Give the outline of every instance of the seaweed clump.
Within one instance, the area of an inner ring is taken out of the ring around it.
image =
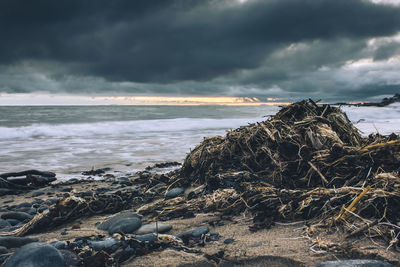
[[[181,172],[182,176],[198,183],[205,183],[213,188],[220,187],[225,181],[218,181],[224,174],[240,171],[248,172],[259,181],[267,181],[278,187],[294,189],[301,188],[313,188],[317,186],[333,187],[354,185],[376,171],[381,168],[387,171],[399,171],[398,165],[400,142],[395,135],[392,142],[383,142],[379,136],[364,139],[345,114],[339,108],[328,105],[318,105],[311,100],[295,103],[282,109],[268,120],[229,131],[225,137],[218,136],[206,139],[191,152],[185,160]]]

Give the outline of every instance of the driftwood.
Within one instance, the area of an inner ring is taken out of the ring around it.
[[[20,172],[13,172],[0,174],[0,188],[15,190],[30,190],[35,189],[38,187],[44,186],[56,180],[56,174],[52,172],[41,171],[35,170],[28,170]],[[13,191],[8,191],[3,194],[14,193]]]

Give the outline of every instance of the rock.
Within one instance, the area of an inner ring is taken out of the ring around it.
[[[6,221],[12,226],[16,225],[20,223],[20,221],[15,219],[7,219]]]
[[[395,266],[391,264],[383,261],[378,260],[374,260],[357,259],[355,260],[332,261],[328,261],[318,264],[317,267],[393,267]]]
[[[0,255],[7,254],[9,252],[7,248],[3,246],[0,246]]]
[[[109,248],[110,247],[118,243],[115,239],[109,238],[111,239],[108,239],[100,241],[88,241],[88,243],[94,250],[98,251]]]
[[[136,239],[142,242],[154,242],[158,239],[157,238],[156,234],[152,233],[148,233],[150,234],[139,235],[135,236],[135,240]]]
[[[116,233],[133,233],[142,226],[140,225],[142,224],[140,219],[136,217],[130,217],[119,220],[113,224],[108,228],[108,232],[110,235]]]
[[[33,218],[33,216],[25,212],[14,212],[10,211],[12,212],[6,212],[1,215],[1,218],[4,219],[15,219],[21,221],[23,221],[29,219],[29,220]]]
[[[109,227],[118,221],[122,219],[129,218],[136,218],[141,219],[141,218],[138,214],[130,212],[125,212],[127,213],[121,213],[114,216],[108,219],[99,225],[97,228],[101,230],[108,230]]]
[[[28,214],[35,216],[37,212],[37,209],[35,208],[31,208],[25,212],[29,213]]]
[[[202,227],[198,227],[186,232],[181,233],[177,235],[178,238],[189,237],[187,236],[197,238],[202,237],[200,236],[209,232],[209,228],[206,226],[200,226]]]
[[[11,189],[4,188],[0,188],[0,196],[11,194],[15,194],[15,191]]]
[[[53,241],[55,242],[51,242],[50,245],[54,246],[57,249],[62,250],[60,249],[64,249],[68,246],[67,245],[65,242],[61,241]]]
[[[65,229],[59,234],[63,235],[67,235],[68,234],[67,229]]]
[[[45,243],[32,243],[24,246],[18,249],[10,258],[6,263],[4,267],[18,267],[23,266],[42,267],[46,267],[50,266],[55,267],[64,267],[64,259],[61,253],[57,249],[50,245]]]
[[[0,236],[0,246],[3,246],[7,248],[15,248],[20,247],[29,243],[36,242],[39,240],[36,238],[19,237],[9,236]]]
[[[156,223],[152,223],[150,224],[146,224],[141,226],[136,232],[137,235],[142,235],[152,233],[156,233],[157,231]],[[173,225],[161,223],[158,223],[158,233],[165,233],[171,230]]]
[[[121,263],[127,260],[135,254],[136,250],[130,247],[128,247],[124,249],[116,252],[115,255],[115,260],[116,258],[118,262]]]
[[[233,238],[228,238],[224,240],[224,244],[231,244],[236,240]]]
[[[11,225],[7,220],[1,219],[0,220],[0,229],[7,228],[5,227],[10,227]]]
[[[220,237],[219,233],[217,232],[210,232],[207,241],[218,241]]]
[[[63,250],[59,250],[59,251],[63,257],[65,266],[72,267],[76,267],[80,266],[80,262],[78,256],[73,252],[69,250],[67,250],[61,249]]]
[[[209,232],[209,228],[206,226],[200,226],[202,227],[198,227],[192,230],[192,236],[195,237],[199,237]]]
[[[31,196],[34,197],[40,196],[44,194],[44,192],[42,191],[34,191]]]
[[[170,190],[165,194],[165,198],[167,199],[174,198],[184,193],[184,189],[182,188],[174,188]]]

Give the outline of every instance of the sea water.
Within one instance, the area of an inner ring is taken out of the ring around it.
[[[56,172],[58,177],[65,178],[75,176],[88,169],[110,167],[116,172],[133,172],[156,163],[168,161],[182,161],[189,152],[206,137],[218,135],[225,135],[228,130],[266,119],[279,110],[279,106],[0,106],[0,172],[20,171],[28,169],[36,169]],[[342,108],[364,135],[375,132],[383,134],[400,133],[400,105],[395,104],[385,108],[369,107],[346,107]]]

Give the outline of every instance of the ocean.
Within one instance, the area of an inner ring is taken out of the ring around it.
[[[189,152],[206,137],[225,134],[228,130],[266,119],[278,111],[279,106],[0,106],[0,173],[30,169],[36,169],[56,172],[59,178],[66,179],[79,176],[82,171],[97,168],[111,167],[114,172],[134,172],[156,163],[168,161],[182,161]],[[364,135],[376,132],[387,134],[394,132],[400,135],[400,104],[394,104],[385,108],[371,107],[346,107],[342,108]]]

